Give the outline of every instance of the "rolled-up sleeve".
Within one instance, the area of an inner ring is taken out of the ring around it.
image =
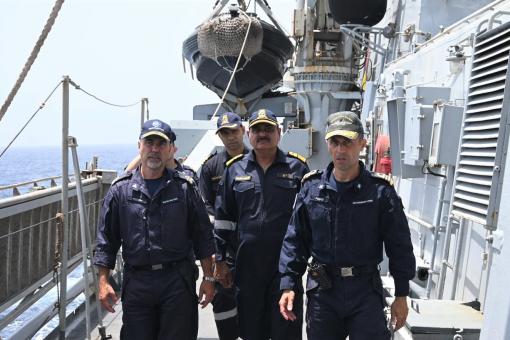
[[[97,245],[93,264],[111,269],[115,268],[116,256],[121,244],[119,219],[118,188],[116,187],[111,187],[104,199],[101,210],[97,230]]]

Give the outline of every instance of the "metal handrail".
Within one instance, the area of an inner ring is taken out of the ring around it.
[[[18,183],[7,185],[0,186],[0,191],[8,190],[12,189],[13,196],[17,196],[21,194],[18,188],[21,187],[29,185],[33,185],[33,187],[38,187],[38,182],[49,181],[50,181],[50,187],[56,187],[57,185],[56,181],[54,180],[62,178],[62,176],[52,176],[50,177],[46,177]],[[72,182],[71,181],[74,177],[74,175],[72,175],[68,177],[68,182]]]

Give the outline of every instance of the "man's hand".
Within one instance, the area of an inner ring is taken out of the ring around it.
[[[293,311],[293,303],[295,296],[295,295],[294,291],[288,289],[283,291],[280,301],[279,300],[280,312],[281,314],[285,320],[295,321],[297,317]]]
[[[99,291],[98,293],[101,304],[108,312],[114,313],[115,311],[113,307],[117,302],[118,298],[114,290],[108,281],[109,275],[110,270],[107,268],[99,267]]]
[[[220,261],[222,262],[217,262],[215,263],[214,276],[216,279],[223,287],[228,288],[232,287],[233,282],[232,275],[232,274],[226,262],[224,261]]]
[[[203,280],[199,288],[199,297],[198,299],[200,304],[202,308],[204,308],[213,300],[215,293],[215,291],[214,282]]]
[[[408,308],[407,301],[405,296],[399,296],[401,297],[396,297],[394,301],[391,306],[391,324],[394,325],[394,331],[396,331],[405,325],[406,320],[408,315]]]

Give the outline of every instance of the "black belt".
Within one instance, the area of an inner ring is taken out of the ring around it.
[[[174,261],[172,262],[168,262],[156,264],[148,265],[142,265],[138,266],[132,265],[126,263],[125,266],[126,267],[132,270],[137,271],[148,271],[167,270],[171,269],[174,267],[178,264],[182,262],[183,261]]]
[[[378,266],[374,265],[365,265],[361,266],[354,266],[348,267],[332,266],[327,269],[331,274],[335,276],[348,277],[367,275],[372,274],[378,270]]]

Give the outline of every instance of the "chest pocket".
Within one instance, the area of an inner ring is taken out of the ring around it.
[[[162,219],[161,224],[161,231],[162,249],[177,250],[187,243],[189,237],[188,233],[186,219],[187,221],[187,211],[183,196],[174,194],[162,196],[160,203],[160,207]]]
[[[128,194],[122,206],[120,218],[121,237],[123,241],[123,250],[127,255],[135,253],[144,247],[145,223],[144,217],[147,212],[148,200],[140,191],[130,191]]]
[[[248,209],[254,209],[255,205],[256,198],[255,193],[255,183],[251,181],[236,181],[233,186],[233,189],[235,193],[237,204],[237,206],[243,210]]]
[[[286,210],[291,211],[294,200],[297,193],[298,186],[296,180],[292,179],[284,178],[276,178],[274,182],[274,196],[270,198],[273,202],[278,204],[282,210],[288,211]]]
[[[347,207],[349,215],[350,215],[348,220],[350,221],[348,231],[347,229],[349,239],[352,245],[360,250],[366,247],[371,247],[373,242],[377,241],[380,236],[378,217],[378,205],[375,199],[369,198],[356,198],[351,201],[351,205]]]
[[[310,198],[310,202],[308,210],[310,221],[312,237],[314,248],[320,252],[331,248],[332,242],[332,208],[327,197],[317,196]]]

